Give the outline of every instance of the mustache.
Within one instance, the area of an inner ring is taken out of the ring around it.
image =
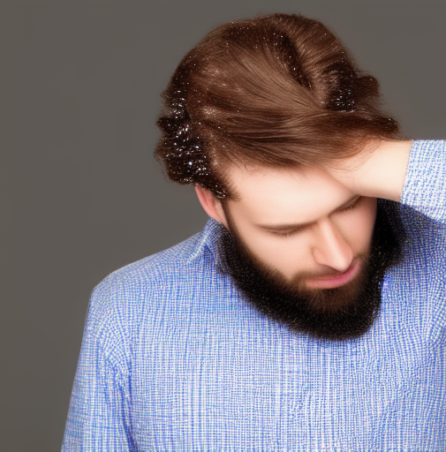
[[[349,266],[345,271],[341,272],[335,270],[322,273],[314,273],[307,271],[303,271],[298,274],[295,278],[299,278],[306,279],[310,278],[321,279],[328,279],[335,278],[339,276],[343,275],[351,270],[358,262],[362,266],[363,262],[367,257],[367,253],[358,253],[352,260],[351,264]]]

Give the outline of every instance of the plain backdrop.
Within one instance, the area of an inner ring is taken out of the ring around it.
[[[155,125],[160,106],[160,95],[181,57],[211,29],[220,23],[270,12],[298,12],[322,20],[337,33],[354,54],[361,67],[379,78],[388,110],[398,118],[409,138],[443,139],[446,135],[446,89],[445,24],[446,2],[422,0],[350,1],[333,0],[215,1],[168,0],[156,1],[62,1],[0,1],[0,103],[1,175],[0,179],[1,283],[0,452],[52,452],[60,449],[90,294],[94,286],[109,273],[129,263],[169,247],[200,231],[207,219],[192,188],[167,182],[152,155],[159,134]]]

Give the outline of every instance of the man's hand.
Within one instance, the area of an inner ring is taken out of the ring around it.
[[[383,198],[399,202],[401,197],[409,160],[410,151],[412,146],[413,140],[402,141],[376,140],[370,142],[361,152],[354,157],[334,162],[324,168],[331,176],[354,193],[364,196],[369,197]]]

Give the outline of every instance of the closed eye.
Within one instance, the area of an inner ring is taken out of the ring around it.
[[[363,197],[362,196],[358,196],[360,197],[356,198],[354,202],[350,205],[346,207],[341,210],[343,212],[351,210],[356,207],[359,202]]]
[[[314,223],[308,223],[300,226],[297,226],[292,229],[287,230],[285,229],[274,231],[270,229],[266,226],[259,226],[265,229],[269,229],[269,233],[279,237],[286,238],[291,237],[298,234],[303,231]],[[338,209],[332,212],[333,214],[337,212],[346,212],[355,208],[359,203],[363,196],[356,196],[351,203],[344,207]]]
[[[302,227],[287,231],[282,231],[278,232],[278,231],[270,232],[274,235],[278,236],[282,238],[287,238],[296,235],[304,230],[306,226],[302,226]],[[346,207],[339,210],[339,212],[345,212],[351,210],[353,210],[358,205],[359,201],[364,197],[360,196],[357,196],[359,197],[355,198],[354,202]]]
[[[305,226],[300,228],[288,231],[274,232],[271,233],[273,234],[282,237],[288,237],[296,235],[304,230]]]

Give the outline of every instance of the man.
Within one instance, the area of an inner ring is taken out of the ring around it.
[[[294,15],[275,15],[219,26],[182,60],[164,94],[165,110],[158,123],[164,133],[155,153],[174,182],[194,184],[198,199],[210,218],[203,232],[173,247],[114,272],[95,288],[91,301],[63,444],[63,451],[387,451],[445,451],[446,439],[446,345],[445,268],[446,143],[404,140],[395,121],[377,108],[378,86],[374,78],[359,71],[338,39],[317,21]]]

